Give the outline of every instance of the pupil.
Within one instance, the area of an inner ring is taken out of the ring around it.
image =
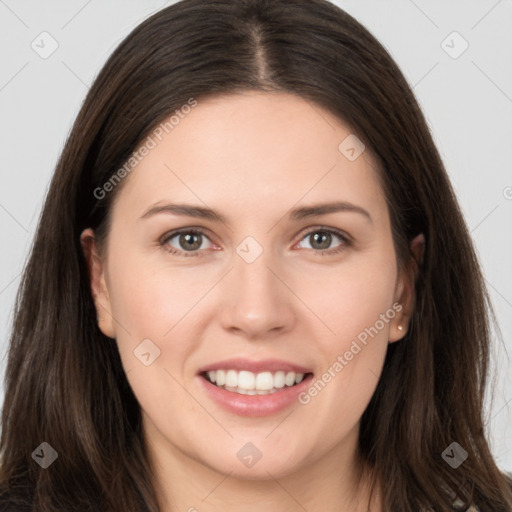
[[[189,249],[195,249],[199,248],[201,244],[196,242],[195,245],[193,241],[194,238],[198,238],[198,235],[194,234],[184,234],[186,235],[181,235],[180,240],[180,241],[184,247],[188,246]]]
[[[322,247],[320,248],[328,248],[330,244],[330,236],[332,236],[328,233],[322,232],[318,232],[313,235],[313,237],[315,241],[315,243],[318,242],[318,239],[323,237],[324,238],[324,242]],[[318,235],[318,233],[323,233],[320,235]],[[326,243],[325,244],[325,239],[328,242]]]

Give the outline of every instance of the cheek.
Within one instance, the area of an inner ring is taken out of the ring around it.
[[[196,337],[186,333],[187,322],[194,314],[194,306],[205,292],[205,283],[201,284],[201,280],[192,281],[193,274],[177,268],[170,270],[154,267],[143,254],[130,254],[123,257],[113,258],[109,263],[109,288],[112,310],[116,323],[116,340],[122,363],[131,387],[141,407],[151,415],[156,417],[164,411],[170,410],[170,402],[173,409],[191,410],[191,399],[179,384],[182,380],[183,366],[189,356],[195,349]]]
[[[396,264],[393,252],[384,250],[362,257],[353,257],[347,264],[340,265],[338,270],[332,270],[323,277],[317,274],[303,283],[302,294],[305,303],[311,306],[311,310],[316,312],[325,325],[329,327],[329,334],[325,336],[318,336],[317,341],[323,344],[325,353],[331,353],[335,350],[341,350],[361,333],[373,326],[379,319],[393,304],[396,280]],[[386,337],[389,325],[386,321],[383,329],[381,322],[377,326]]]
[[[171,374],[181,381],[185,365],[200,343],[200,325],[209,313],[201,309],[201,300],[218,278],[212,270],[199,271],[191,266],[162,266],[160,259],[157,265],[142,253],[125,253],[124,257],[113,257],[109,264],[109,286],[112,309],[116,324],[116,338],[123,365],[131,383],[141,403],[154,403],[161,394],[161,390],[174,391],[172,400],[177,401],[181,395],[181,387],[171,378]],[[150,357],[146,356],[146,362],[153,361],[147,366],[137,357],[150,352]],[[123,254],[122,250],[115,254]]]
[[[302,398],[302,404],[310,403],[316,408],[316,412],[322,418],[322,410],[327,416],[323,419],[329,423],[344,416],[348,425],[355,423],[366,407],[378,382],[388,345],[389,326],[396,313],[393,303],[396,278],[396,264],[393,251],[382,250],[363,258],[351,261],[351,265],[344,266],[337,275],[333,272],[333,279],[322,282],[322,293],[310,294],[307,299],[311,305],[311,309],[322,312],[321,318],[330,329],[329,335],[316,336],[315,350],[321,355],[321,368],[311,386]],[[338,415],[331,412],[338,411]]]
[[[148,257],[141,253],[135,253],[108,263],[111,269],[109,273],[112,309],[121,322],[126,322],[127,331],[133,331],[139,336],[153,337],[161,339],[172,330],[175,325],[191,311],[208,289],[208,277],[191,267],[167,266],[160,261],[156,264]]]

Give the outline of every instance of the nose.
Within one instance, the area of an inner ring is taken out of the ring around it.
[[[271,251],[264,250],[256,260],[249,262],[245,260],[237,254],[234,255],[234,267],[222,282],[222,304],[220,314],[221,323],[224,329],[243,335],[248,339],[255,340],[261,340],[275,337],[293,328],[296,317],[294,309],[294,295],[287,285],[287,279],[277,261],[272,259]]]

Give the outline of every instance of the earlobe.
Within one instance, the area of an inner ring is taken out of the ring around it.
[[[111,309],[111,304],[105,277],[105,271],[104,264],[100,255],[95,241],[94,232],[91,228],[87,228],[81,234],[80,239],[83,251],[88,267],[92,296],[96,307],[98,325],[103,334],[111,338],[115,338],[115,326]]]
[[[425,238],[422,232],[410,242],[410,249],[411,257],[406,268],[400,277],[397,289],[397,293],[395,299],[401,306],[401,310],[390,324],[389,341],[391,343],[400,340],[406,335],[414,309],[415,303],[415,283],[422,265],[425,246]]]

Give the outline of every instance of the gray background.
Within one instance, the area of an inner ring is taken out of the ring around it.
[[[512,33],[512,0],[445,1],[407,0],[349,0],[334,2],[359,20],[381,41],[398,63],[412,87],[424,111],[455,188],[478,252],[505,343],[495,342],[493,353],[496,382],[492,400],[487,403],[488,427],[493,451],[500,467],[512,472],[512,365],[509,355],[512,344]],[[90,84],[116,45],[141,21],[172,2],[144,0],[96,0],[28,1],[0,0],[0,219],[1,241],[0,292],[0,370],[2,377],[5,369],[8,336],[15,294],[34,233],[46,189],[69,130]],[[50,50],[53,38],[59,46],[52,55],[42,59],[39,53]],[[4,390],[2,381],[0,389],[2,402]],[[51,36],[39,36],[45,30]]]

